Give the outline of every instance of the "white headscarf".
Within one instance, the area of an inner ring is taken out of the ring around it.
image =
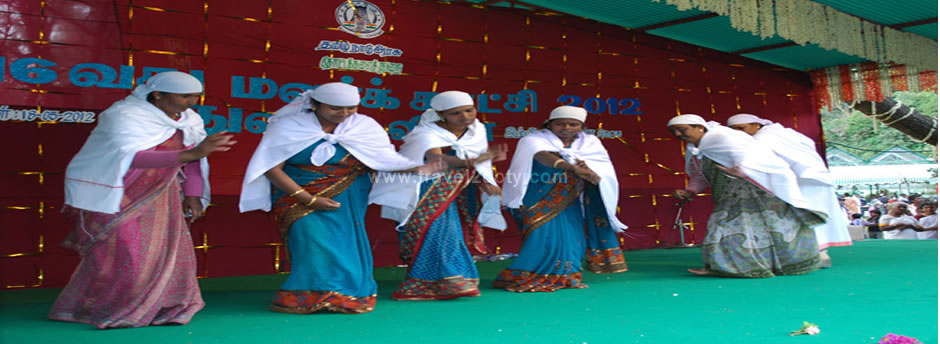
[[[815,179],[823,183],[832,184],[828,169],[816,149],[816,144],[814,140],[792,129],[784,127],[778,123],[749,114],[739,114],[728,118],[728,126],[746,123],[759,123],[762,127],[752,136],[758,141],[763,143],[773,150],[779,156],[789,163],[798,178],[804,178]]]
[[[474,105],[473,98],[467,93],[459,91],[446,91],[433,96],[430,102],[430,108],[423,112],[421,117],[421,121],[434,122],[441,120],[437,112],[441,112],[447,110],[462,106]]]
[[[742,114],[737,114],[728,118],[727,123],[728,126],[751,123],[757,123],[763,126],[770,125],[774,123],[773,121],[767,120],[754,115],[745,113],[740,113]]]
[[[582,122],[582,124],[586,122],[587,112],[584,108],[580,107],[571,106],[563,105],[556,108],[552,110],[548,119],[543,122],[543,125],[554,119],[574,119]]]
[[[687,174],[691,159],[707,157],[716,163],[728,168],[739,167],[751,181],[787,203],[799,208],[811,210],[824,215],[826,210],[806,201],[802,196],[796,177],[784,160],[774,154],[772,149],[743,132],[723,126],[716,122],[710,121],[704,125],[707,129],[697,146],[687,142],[686,162]],[[680,123],[671,122],[666,126],[678,124],[700,124],[705,121],[699,116],[690,114],[678,116]]]
[[[707,126],[706,121],[701,117],[697,115],[693,114],[681,114],[683,115],[676,116],[670,119],[667,124],[667,127],[680,124],[692,125],[696,125]]]
[[[313,100],[329,105],[352,106],[359,104],[358,87],[340,83],[329,83],[307,91],[296,97],[288,104],[276,111],[269,121],[266,132],[251,158],[244,177],[239,204],[240,211],[245,212],[258,209],[267,211],[271,209],[270,181],[263,174],[320,140],[327,141],[318,145],[313,151],[310,158],[311,163],[320,167],[336,153],[334,144],[338,143],[369,168],[380,171],[396,171],[405,170],[422,165],[422,159],[409,159],[397,153],[390,141],[384,127],[368,116],[356,113],[348,117],[335,128],[332,134],[324,132],[320,123],[313,111],[309,111]]]
[[[322,104],[337,106],[356,106],[360,104],[359,90],[355,86],[339,82],[332,82],[330,83],[322,84],[311,90],[308,90],[295,97],[290,103],[279,109],[267,120],[268,124],[275,122],[286,116],[297,114],[300,111],[305,111],[313,108],[313,99]]]
[[[181,112],[179,119],[173,120],[164,112],[146,100],[147,95],[154,91],[183,94],[202,92],[202,86],[198,79],[186,73],[169,71],[157,74],[135,88],[131,95],[115,103],[99,115],[99,122],[79,152],[71,161],[66,169],[65,190],[65,203],[76,208],[111,214],[119,212],[124,189],[123,178],[129,168],[136,153],[157,146],[174,135],[177,130],[182,131],[184,145],[191,146],[201,142],[206,136],[203,120],[197,113],[190,109]],[[207,205],[210,193],[208,182],[209,165],[205,157],[200,162],[204,183],[203,206]]]
[[[458,91],[447,91],[434,96],[431,101],[431,108],[424,112],[417,126],[403,138],[404,143],[400,148],[400,153],[409,158],[423,161],[427,150],[442,147],[451,147],[460,159],[476,158],[488,150],[486,127],[477,119],[460,138],[434,123],[441,120],[435,111],[445,111],[459,106],[474,105],[469,94]],[[400,226],[406,223],[418,203],[421,183],[428,179],[413,175],[408,178],[380,173],[376,179],[370,197],[370,203],[383,205],[382,216],[399,222]],[[501,230],[507,227],[500,210],[499,196],[491,196],[484,193],[481,195],[483,204],[478,220],[482,226]],[[493,185],[497,185],[493,172],[491,159],[477,163],[474,167],[483,179]]]
[[[321,85],[312,90],[309,94],[309,97],[321,103],[337,106],[358,106],[360,102],[359,92],[358,88],[352,85],[340,82],[334,82]]]
[[[176,71],[165,71],[157,74],[148,79],[145,83],[140,85],[132,91],[132,95],[144,100],[146,100],[148,94],[154,91],[182,94],[201,93],[203,89],[201,82],[196,78],[189,74]]]

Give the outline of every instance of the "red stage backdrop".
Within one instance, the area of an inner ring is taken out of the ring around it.
[[[363,100],[359,110],[386,125],[395,143],[411,128],[435,91],[462,90],[476,96],[480,115],[493,141],[513,146],[518,138],[539,126],[553,107],[560,104],[582,105],[591,113],[586,126],[602,138],[615,163],[621,186],[619,217],[631,227],[621,240],[625,250],[680,244],[680,233],[672,226],[677,210],[670,191],[684,186],[683,146],[663,127],[671,116],[693,112],[721,122],[738,111],[759,114],[819,139],[820,125],[811,97],[812,85],[807,74],[788,70],[622,28],[567,15],[456,3],[398,0],[263,0],[230,2],[186,0],[37,0],[0,3],[0,26],[6,28],[0,49],[0,144],[6,146],[0,188],[0,283],[7,288],[63,286],[79,258],[58,245],[69,229],[60,212],[63,200],[63,170],[95,125],[97,114],[154,73],[168,69],[189,72],[205,82],[205,97],[197,108],[210,132],[225,130],[237,134],[237,148],[211,157],[212,208],[192,229],[202,277],[276,273],[289,269],[271,218],[263,212],[238,213],[237,198],[244,169],[265,128],[265,118],[302,90],[330,81],[348,82],[362,88]],[[369,233],[378,267],[397,264],[397,236],[390,221],[378,219],[378,209],[370,209]],[[701,241],[711,206],[708,196],[698,198],[681,215],[692,226],[683,233],[687,244]],[[487,241],[493,252],[515,252],[520,238],[514,227],[504,233],[489,231]],[[496,164],[500,172],[508,169],[508,161]]]

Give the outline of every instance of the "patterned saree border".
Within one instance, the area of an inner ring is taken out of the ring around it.
[[[608,249],[587,249],[587,259],[588,263],[586,269],[595,273],[619,273],[629,271],[622,251],[620,248],[612,248]]]
[[[565,183],[555,183],[546,195],[546,196],[525,210],[522,215],[523,226],[522,231],[522,244],[524,245],[526,240],[531,233],[561,213],[579,197],[583,188],[583,183],[580,178],[572,176],[567,171],[559,177],[564,179]]]
[[[312,166],[312,165],[297,167],[306,171],[326,175],[301,186],[308,192],[318,197],[332,198],[344,192],[358,177],[367,172],[368,168],[353,156],[348,155],[335,165]],[[285,239],[290,227],[297,220],[315,211],[301,203],[295,198],[285,194],[274,203],[273,210],[278,228]]]
[[[484,234],[483,229],[479,222],[478,216],[482,208],[482,203],[478,201],[480,191],[474,184],[465,189],[469,192],[460,192],[457,197],[457,203],[461,221],[463,238],[466,246],[476,252],[476,254],[487,254],[488,250],[484,243]],[[471,183],[476,178],[472,174],[470,177]]]
[[[515,292],[553,292],[562,289],[570,288],[575,289],[587,288],[589,286],[581,282],[582,280],[582,272],[578,272],[566,274],[537,274],[530,271],[521,270],[503,269],[493,283],[493,287]]]
[[[428,280],[410,277],[406,278],[393,293],[392,298],[396,300],[403,301],[442,300],[454,299],[461,297],[476,297],[480,296],[479,285],[479,279],[473,278],[465,278],[462,276],[454,276],[436,280]]]
[[[351,314],[359,314],[373,311],[376,301],[376,295],[364,297],[354,297],[346,295],[333,291],[313,291],[305,290],[301,291],[281,290],[274,297],[271,305],[271,309],[277,312],[299,314],[308,314],[323,311]]]

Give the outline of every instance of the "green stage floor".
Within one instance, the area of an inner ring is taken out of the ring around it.
[[[806,275],[763,279],[733,279],[691,276],[684,269],[701,265],[698,248],[661,249],[624,252],[631,271],[622,274],[598,275],[587,272],[584,279],[590,288],[544,293],[518,294],[490,288],[491,279],[509,262],[479,263],[483,297],[445,301],[392,301],[390,296],[405,271],[400,268],[381,268],[374,272],[379,283],[379,301],[374,312],[358,315],[330,314],[295,315],[270,312],[266,307],[285,275],[277,275],[208,279],[200,281],[207,306],[187,325],[97,331],[90,325],[49,321],[45,317],[58,289],[16,290],[0,292],[0,343],[445,343],[809,343],[875,343],[888,332],[915,337],[925,343],[938,343],[938,241],[871,240],[829,250],[835,267]],[[822,331],[820,335],[790,337],[788,332],[799,328],[805,320],[818,324]]]

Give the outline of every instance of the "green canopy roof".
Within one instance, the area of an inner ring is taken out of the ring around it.
[[[664,1],[644,0],[604,0],[582,1],[560,0],[471,0],[471,2],[492,6],[513,7],[537,10],[549,10],[587,18],[699,46],[739,55],[780,66],[798,70],[807,70],[866,61],[867,59],[834,50],[826,50],[815,44],[799,45],[777,35],[764,39],[749,32],[739,31],[732,26],[729,17],[694,9],[682,11]],[[938,29],[937,24],[938,0],[901,0],[893,1],[871,0],[812,0],[817,3],[861,19],[928,38],[936,44]]]

